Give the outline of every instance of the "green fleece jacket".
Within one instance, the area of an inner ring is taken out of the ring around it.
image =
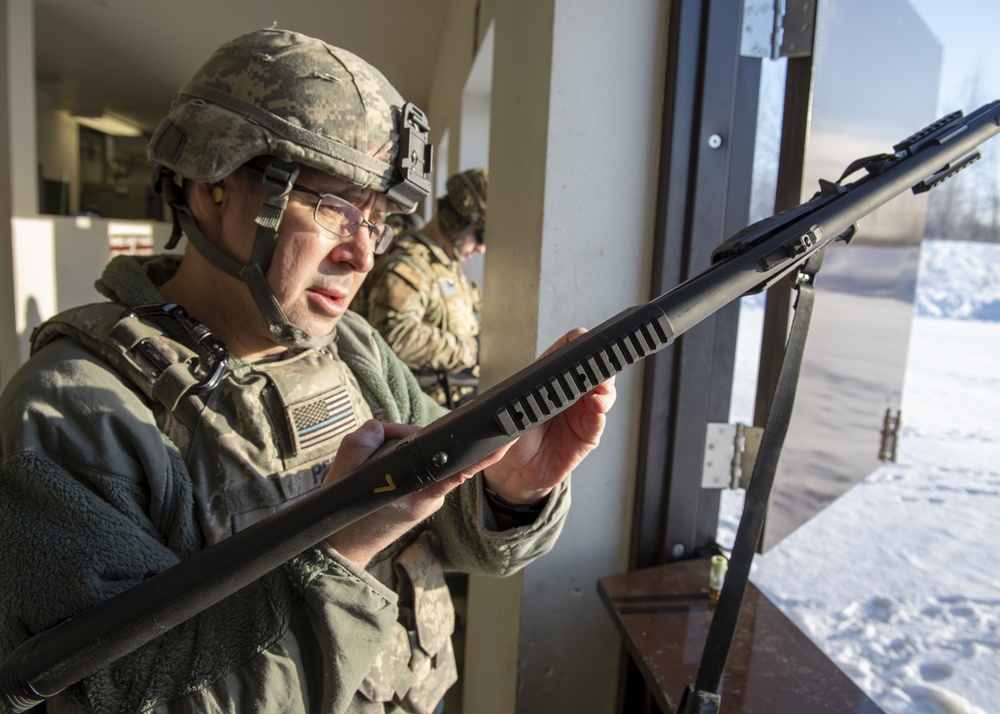
[[[204,548],[187,467],[179,449],[159,430],[148,402],[118,372],[74,340],[62,338],[39,350],[13,377],[0,398],[0,657],[6,658],[20,643],[176,564]],[[50,712],[218,712],[379,712],[391,710],[358,695],[359,686],[388,639],[399,614],[397,594],[327,546],[312,547],[251,584],[47,701]],[[427,525],[440,540],[445,570],[504,575],[515,571],[552,548],[569,508],[568,486],[557,490],[534,525],[497,533],[477,477],[456,490]],[[372,410],[386,420],[423,424],[441,415],[440,408],[422,393],[413,376],[366,323],[349,313],[338,327],[338,353],[353,372]],[[97,287],[114,302],[126,307],[163,301],[154,287],[176,268],[168,257],[149,260],[118,258],[109,265]]]

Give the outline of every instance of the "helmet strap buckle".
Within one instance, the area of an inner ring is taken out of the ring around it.
[[[287,161],[277,158],[273,158],[263,172],[264,198],[265,203],[282,211],[287,203],[287,199],[298,176],[300,169],[298,162]]]
[[[172,231],[165,248],[170,251],[177,246],[182,235],[183,231],[178,211],[185,210],[183,190],[174,179],[175,173],[171,170],[161,165],[154,170],[152,183],[155,192],[162,195],[167,205],[171,207],[172,219]]]

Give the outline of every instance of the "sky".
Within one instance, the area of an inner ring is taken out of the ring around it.
[[[1000,699],[1000,552],[994,539],[1000,506],[1000,321],[1000,244],[930,240],[924,241],[902,402],[904,418],[899,462],[884,465],[787,538],[756,558],[750,579],[888,714],[993,714]],[[738,362],[754,361],[762,310],[759,303],[745,301],[742,310]],[[731,544],[737,527],[743,491],[726,491],[720,520],[719,543]],[[745,422],[752,413],[753,383],[738,380],[730,420]]]
[[[969,101],[968,91],[969,77],[978,72],[981,79],[980,95],[973,100],[983,103],[1000,98],[1000,65],[995,50],[1000,24],[1000,0],[910,0],[911,4],[944,46],[941,89],[939,100],[941,110],[945,112],[964,107]]]

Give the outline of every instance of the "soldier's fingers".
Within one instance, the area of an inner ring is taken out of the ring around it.
[[[615,382],[615,376],[612,377],[593,388],[586,396],[587,401],[586,404],[588,411],[596,411],[602,413],[608,413],[616,401],[617,393]]]
[[[559,338],[542,353],[539,358],[544,357],[586,333],[587,329],[582,327],[578,327],[569,331]]]
[[[377,420],[371,418],[355,431],[346,435],[338,449],[336,459],[345,462],[354,462],[354,465],[358,465],[370,456],[386,440],[385,428],[383,424]]]
[[[420,427],[416,425],[396,423],[389,422],[381,423],[385,433],[385,440],[392,439],[402,439],[419,430]]]
[[[394,441],[412,434],[418,427],[403,424],[383,423],[371,418],[356,430],[345,436],[337,452],[334,462],[328,470],[323,483],[327,484],[338,479],[357,468],[367,460],[382,446],[388,441]]]

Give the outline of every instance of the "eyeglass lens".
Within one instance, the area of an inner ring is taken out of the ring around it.
[[[371,236],[375,241],[373,252],[378,255],[384,253],[391,243],[395,232],[393,227],[383,222],[372,223],[367,221],[360,209],[349,202],[332,194],[322,194],[310,188],[294,183],[291,188],[318,197],[313,219],[322,227],[341,237],[347,238],[355,234],[362,225],[367,225]],[[259,173],[266,173],[265,169],[252,163],[247,163],[245,166]]]
[[[316,207],[315,218],[320,225],[340,237],[349,237],[355,234],[363,225],[367,225],[371,236],[375,240],[374,252],[379,255],[386,250],[394,237],[394,231],[393,227],[383,222],[377,222],[373,223],[366,220],[361,210],[352,204],[332,194],[325,194],[320,196]]]

